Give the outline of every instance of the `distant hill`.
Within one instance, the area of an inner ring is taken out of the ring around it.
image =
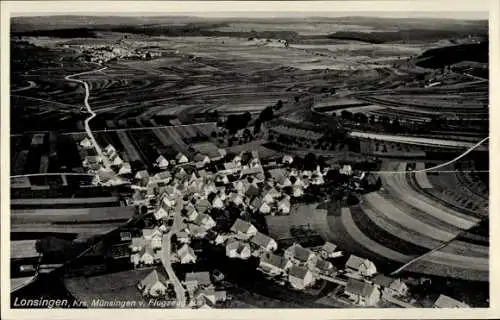
[[[421,67],[437,69],[448,65],[452,65],[464,61],[468,61],[484,63],[488,63],[489,57],[489,44],[486,40],[486,42],[471,44],[465,44],[432,49],[426,51],[417,58],[416,65]]]

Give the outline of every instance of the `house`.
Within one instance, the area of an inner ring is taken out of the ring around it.
[[[312,274],[308,268],[296,266],[297,265],[293,265],[289,270],[289,275],[288,279],[290,283],[295,289],[302,290],[309,286],[314,282],[314,278]]]
[[[268,192],[267,195],[266,193],[262,199],[262,202],[269,204],[273,204],[275,199],[273,198],[275,197],[271,196]]]
[[[153,265],[158,259],[153,250],[153,249],[150,244],[146,243],[141,249],[140,251],[131,255],[131,260],[134,265],[134,266],[141,265]]]
[[[260,257],[259,264],[259,268],[265,273],[272,275],[281,275],[285,273],[287,269],[291,267],[292,265],[291,261],[286,259],[282,256],[275,254],[271,252],[264,252]]]
[[[145,278],[138,283],[138,288],[142,293],[145,296],[157,297],[165,295],[169,284],[169,282],[166,277],[159,273],[156,269],[151,272]]]
[[[183,244],[187,244],[191,242],[191,239],[188,232],[186,231],[181,231],[176,234],[177,236],[177,241]]]
[[[137,172],[134,177],[137,180],[143,182],[143,181],[147,181],[149,179],[149,175],[148,171],[144,170],[141,170]]]
[[[355,279],[349,278],[346,285],[344,292],[348,297],[352,301],[356,304],[362,306],[375,306],[380,300],[380,293],[375,286],[369,283]]]
[[[116,153],[114,153],[109,157],[109,161],[111,165],[115,167],[119,167],[124,163],[120,156]]]
[[[226,248],[226,255],[230,258],[237,258],[245,260],[249,258],[251,255],[251,250],[250,246],[246,243],[236,240],[232,239],[227,241]]]
[[[204,288],[211,287],[212,285],[209,272],[204,271],[202,272],[194,272],[186,273],[185,278],[184,284],[189,292],[193,292],[198,288]]]
[[[259,212],[261,212],[263,214],[269,214],[271,211],[271,207],[268,203],[264,202],[263,202],[259,208]]]
[[[258,186],[256,184],[252,183],[248,185],[244,194],[245,194],[245,197],[250,198],[252,198],[260,195],[260,190]]]
[[[197,258],[192,248],[190,247],[186,244],[184,244],[177,252],[177,254],[179,258],[181,264],[195,263]]]
[[[93,148],[93,145],[91,140],[87,137],[86,137],[80,142],[80,146],[85,149],[88,149]]]
[[[195,206],[196,210],[201,214],[205,213],[209,208],[210,206],[210,202],[206,199],[200,199],[196,201]]]
[[[131,166],[129,162],[123,162],[120,169],[119,170],[118,175],[127,175],[132,173],[132,171]]]
[[[229,237],[228,235],[222,234],[218,234],[215,239],[214,241],[216,245],[219,245],[224,244]]]
[[[186,205],[183,211],[184,214],[189,221],[194,221],[197,217],[199,214],[196,209],[195,206],[190,203]]]
[[[350,175],[348,176],[352,175],[352,173],[353,171],[351,166],[349,165],[343,165],[343,166],[339,171],[341,174],[346,175]]]
[[[201,305],[206,302],[204,300],[208,300],[209,304],[215,304],[218,302],[222,302],[226,300],[227,299],[227,295],[226,291],[222,290],[217,290],[217,291],[213,288],[207,288],[198,291],[195,297],[195,299],[198,303],[197,304]]]
[[[166,206],[168,208],[173,208],[175,206],[176,202],[173,196],[165,193],[163,197],[162,198],[162,205]]]
[[[226,150],[221,148],[219,150],[218,148],[218,153],[220,158],[222,158],[226,156],[227,154]]]
[[[317,257],[316,256],[311,250],[304,248],[300,245],[296,243],[295,243],[290,246],[290,247],[286,249],[284,253],[284,257],[292,261],[302,264],[309,264],[315,261]]]
[[[109,144],[104,148],[103,152],[105,156],[109,157],[114,154],[116,153],[116,149],[110,144]]]
[[[407,294],[408,288],[406,284],[401,280],[386,276],[382,274],[377,274],[373,279],[373,284],[380,287],[383,295],[394,296],[403,296]]]
[[[168,206],[163,203],[163,200],[162,203],[159,208],[159,209],[156,210],[154,214],[156,220],[159,220],[164,219],[169,217],[169,211],[171,207]]]
[[[260,232],[257,232],[250,240],[250,242],[257,246],[259,248],[265,251],[276,251],[278,246],[276,241],[270,237]]]
[[[277,180],[278,184],[279,187],[283,188],[285,187],[292,186],[292,184],[289,178],[287,177],[281,177],[281,178]]]
[[[146,244],[147,240],[142,237],[134,237],[131,239],[131,243],[129,246],[130,250],[133,252],[137,252],[141,250]]]
[[[178,164],[186,163],[189,162],[188,158],[183,154],[180,152],[176,155],[175,159]]]
[[[297,197],[296,198],[300,197],[304,195],[304,191],[302,187],[298,186],[294,186],[293,189],[293,197]]]
[[[278,202],[278,209],[281,213],[285,214],[289,214],[290,212],[290,207],[291,207],[289,199],[285,197],[286,198],[284,198]]]
[[[330,276],[336,273],[338,271],[337,270],[333,265],[333,264],[325,260],[321,259],[317,259],[315,264],[314,267],[314,268],[317,272],[325,274]]]
[[[198,214],[198,215],[194,221],[194,223],[198,225],[199,226],[203,227],[208,230],[213,229],[211,228],[215,227],[216,223],[210,215],[206,214]]]
[[[234,223],[231,228],[231,232],[235,233],[238,238],[247,240],[254,236],[257,232],[257,229],[252,224],[248,222],[238,218]]]
[[[377,271],[376,267],[373,262],[369,261],[371,260],[361,258],[355,255],[351,255],[346,263],[345,267],[347,272],[350,272],[356,274],[360,274],[361,276],[368,277],[372,276],[377,273]]]
[[[336,251],[337,247],[336,245],[330,242],[325,242],[325,243],[321,248],[319,252],[321,256],[323,259],[334,258],[342,255],[342,252],[338,251],[339,252]]]
[[[196,167],[198,168],[202,168],[209,164],[210,164],[211,161],[209,157],[200,153],[197,153],[194,157],[193,159],[196,163]]]
[[[234,204],[238,206],[239,205],[244,203],[241,195],[237,193],[231,193],[229,196],[229,201]]]
[[[266,196],[269,196],[273,198],[277,198],[281,196],[281,193],[273,187],[274,188],[269,189],[266,194]]]
[[[288,155],[284,155],[282,159],[282,163],[284,164],[288,164],[288,165],[294,162],[292,161],[294,160],[292,156]]]
[[[151,247],[154,249],[158,249],[161,248],[162,244],[162,232],[157,228],[146,228],[142,230],[143,238],[151,243]]]
[[[195,238],[202,238],[206,237],[208,230],[202,226],[200,226],[193,224],[189,224],[188,229],[191,235]]]
[[[162,155],[161,155],[156,159],[155,164],[156,166],[162,170],[165,170],[169,165],[169,161]]]
[[[465,303],[462,302],[445,295],[441,294],[438,298],[433,305],[433,308],[470,308],[470,306]]]
[[[219,197],[221,196],[216,195],[212,201],[212,207],[215,208],[220,209],[224,207],[224,204],[221,198]]]

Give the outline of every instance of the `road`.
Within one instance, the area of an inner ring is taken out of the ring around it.
[[[173,284],[176,293],[177,307],[182,308],[186,307],[186,299],[185,290],[177,276],[172,268],[171,261],[171,236],[180,231],[180,227],[182,220],[181,212],[183,204],[182,203],[182,199],[176,199],[177,202],[175,210],[174,222],[169,232],[163,236],[162,243],[161,256],[161,260],[164,267],[169,277]]]
[[[15,89],[11,89],[11,92],[20,92],[26,90],[28,90],[32,88],[36,87],[36,83],[32,81],[28,81],[28,85],[27,86]]]
[[[99,69],[75,74],[66,76],[65,80],[79,83],[83,85],[85,89],[85,93],[84,104],[88,111],[90,115],[85,121],[85,130],[88,136],[91,140],[95,148],[97,153],[102,160],[103,164],[106,169],[110,169],[110,165],[108,159],[104,155],[93,134],[89,124],[92,119],[96,116],[96,113],[93,111],[88,102],[90,91],[88,83],[82,80],[73,79],[73,77],[85,74],[96,72],[100,72],[108,67],[106,67]]]

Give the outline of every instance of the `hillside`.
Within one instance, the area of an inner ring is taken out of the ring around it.
[[[421,67],[437,69],[449,65],[455,64],[464,61],[468,61],[484,63],[488,63],[489,53],[488,55],[489,43],[487,42],[481,42],[483,43],[467,44],[431,49],[426,51],[417,58],[416,64]]]

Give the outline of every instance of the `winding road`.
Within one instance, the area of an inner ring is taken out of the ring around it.
[[[88,83],[82,80],[74,79],[72,78],[74,77],[82,75],[96,72],[100,72],[106,69],[108,67],[106,67],[96,70],[88,71],[66,76],[65,80],[72,82],[76,82],[83,85],[85,89],[85,93],[84,104],[90,114],[90,115],[85,121],[85,130],[88,136],[91,140],[95,148],[97,153],[102,160],[105,168],[109,169],[110,165],[108,159],[103,155],[102,151],[95,138],[89,125],[90,122],[97,114],[93,111],[88,102],[90,91]]]

